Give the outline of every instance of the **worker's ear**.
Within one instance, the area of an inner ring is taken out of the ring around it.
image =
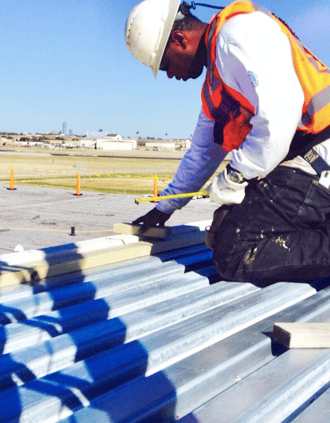
[[[186,49],[188,42],[188,40],[184,32],[177,30],[176,30],[171,33],[171,41],[179,47],[179,46],[183,48],[184,49]]]

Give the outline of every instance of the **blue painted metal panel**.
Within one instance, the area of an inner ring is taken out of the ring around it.
[[[0,296],[0,421],[41,422],[126,422],[172,422],[179,419],[183,422],[275,422],[287,423],[309,411],[311,398],[321,401],[330,360],[326,352],[313,351],[309,354],[288,352],[271,338],[273,321],[326,321],[330,319],[330,291],[325,289],[318,292],[309,284],[279,283],[262,289],[251,284],[223,282],[209,284],[217,279],[212,262],[212,253],[203,244],[192,247],[160,254],[156,257],[131,260],[120,264],[43,281],[38,286],[25,286]],[[244,396],[244,406],[236,407],[236,396]],[[285,369],[285,377],[280,376]]]

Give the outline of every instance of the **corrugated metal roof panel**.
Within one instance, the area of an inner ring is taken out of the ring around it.
[[[0,294],[0,349],[0,421],[39,422],[171,422],[178,420],[185,422],[288,422],[308,414],[310,401],[315,398],[324,407],[323,392],[327,389],[330,375],[330,360],[328,350],[288,351],[271,338],[273,321],[328,321],[330,317],[330,289],[317,290],[318,284],[279,283],[263,288],[247,283],[218,281],[212,262],[212,254],[197,236],[193,244],[190,237],[188,246],[136,259],[66,274],[63,266],[56,276],[31,285],[11,285],[11,290]],[[75,251],[72,245],[51,250],[53,263],[63,262],[64,251]],[[79,261],[92,248],[97,257],[97,241],[92,247],[79,246]],[[23,265],[33,271],[35,259],[21,256]],[[100,241],[100,251],[104,255],[105,241]],[[6,269],[11,266],[18,257],[9,259]],[[181,238],[177,245],[185,245]]]
[[[312,422],[319,423],[328,423],[330,420],[330,395],[329,382],[326,386],[327,390],[323,393],[321,390],[319,397],[314,399],[307,409],[304,410],[297,418],[293,420],[293,423],[308,423]]]

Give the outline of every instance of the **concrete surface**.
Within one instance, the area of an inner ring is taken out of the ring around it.
[[[127,195],[107,194],[91,192],[82,192],[82,196],[76,196],[74,191],[23,186],[15,185],[16,190],[8,190],[8,185],[2,184],[0,188],[0,205],[1,211],[0,234],[0,254],[10,253],[21,247],[25,250],[36,249],[90,239],[108,236],[113,234],[112,228],[115,223],[130,222],[153,208],[154,203],[144,202],[137,206],[134,202],[135,196]],[[184,208],[174,213],[166,224],[170,226],[211,219],[218,204],[212,202],[208,199],[193,200]],[[73,226],[75,230],[75,236],[71,235]]]

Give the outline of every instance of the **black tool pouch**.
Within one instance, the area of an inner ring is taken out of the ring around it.
[[[214,212],[213,219],[212,223],[210,227],[206,228],[207,233],[205,241],[205,245],[212,250],[214,250],[216,245],[217,239],[217,235],[219,231],[219,229],[225,218],[231,209],[232,209],[233,205],[223,205]]]

